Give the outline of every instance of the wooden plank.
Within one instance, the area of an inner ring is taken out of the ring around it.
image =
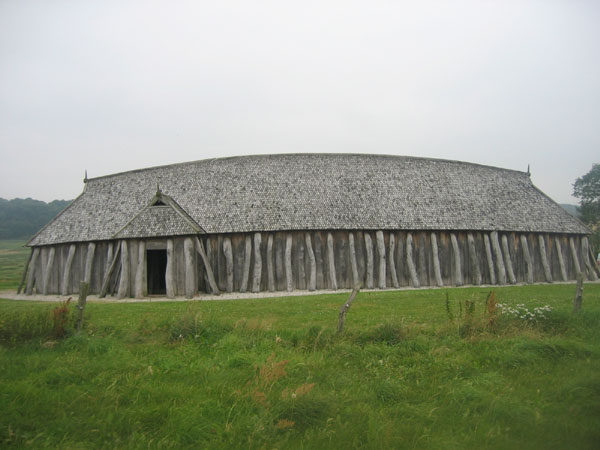
[[[352,274],[352,282],[354,287],[361,285],[359,277],[356,254],[354,235],[351,231],[349,234],[349,247],[350,259]]]
[[[548,283],[552,283],[553,280],[552,277],[550,266],[548,261],[546,249],[544,236],[540,234],[538,237],[539,247],[542,265],[544,270],[545,278]]]
[[[555,238],[555,244],[557,251],[559,266],[561,274],[562,280],[564,281],[568,281],[568,276],[563,256],[562,251],[560,240],[560,239],[557,235]]]
[[[185,277],[185,297],[189,299],[195,295],[196,291],[196,273],[194,261],[194,243],[191,237],[186,237],[184,240],[184,255]]]
[[[395,234],[391,231],[389,235],[388,252],[389,269],[391,277],[393,288],[399,288],[399,284],[396,267],[395,260]]]
[[[419,280],[421,286],[425,286],[429,285],[427,270],[426,255],[426,242],[425,233],[419,232],[413,239],[416,244],[417,256],[417,268]]]
[[[48,259],[47,261],[43,278],[42,294],[45,295],[49,294],[50,288],[49,290],[50,278],[52,273],[55,257],[55,247],[51,246],[49,250]]]
[[[136,270],[135,281],[135,290],[134,290],[136,298],[142,298],[147,297],[147,274],[146,251],[146,245],[144,240],[140,240],[138,244],[138,262]]]
[[[311,235],[309,232],[306,232],[305,235],[306,253],[307,252],[309,264],[309,273],[308,290],[313,292],[316,288],[316,261],[313,249]]]
[[[173,239],[167,239],[167,263],[166,267],[165,276],[166,294],[168,298],[174,298],[176,295],[175,265],[174,250],[174,243]]]
[[[364,232],[364,236],[366,259],[366,268],[365,266],[366,274],[366,288],[372,289],[374,285],[374,264],[373,249],[372,238],[368,232]]]
[[[302,290],[306,288],[306,280],[304,246],[304,235],[301,233],[294,233],[295,265],[297,277],[296,282],[296,290]]]
[[[243,268],[242,279],[240,287],[240,292],[246,292],[248,289],[248,285],[249,281],[251,260],[252,244],[252,239],[250,235],[245,235],[245,242],[244,263]]]
[[[208,256],[205,252],[204,247],[201,241],[195,235],[195,248],[198,253],[202,259],[208,280],[209,286],[213,294],[219,294],[220,292],[218,288],[210,262]]]
[[[529,250],[527,238],[525,234],[520,234],[520,238],[523,255],[526,265],[526,271],[527,283],[531,285],[534,281],[533,270],[533,265],[531,257]]]
[[[227,280],[226,283],[226,289],[228,293],[233,292],[234,281],[234,277],[233,256],[231,238],[227,236],[223,240],[223,252],[225,257],[226,275]]]
[[[262,273],[261,245],[262,239],[260,231],[259,232],[254,233],[254,265],[252,287],[252,292],[256,293],[260,291],[260,284]]]
[[[494,270],[493,256],[490,243],[490,239],[488,234],[484,234],[484,244],[486,255],[487,262],[488,266],[488,271],[490,279],[490,284],[494,285],[496,283],[495,268]]]
[[[386,270],[387,272],[386,264],[386,260],[385,243],[384,238],[383,231],[379,230],[380,231],[376,231],[376,236],[377,250],[379,259],[378,282],[378,289],[386,289]]]
[[[413,255],[413,240],[412,233],[408,232],[406,240],[406,258],[407,264],[409,271],[410,278],[413,287],[418,288],[420,287],[420,283],[417,274],[414,262]]]
[[[121,265],[120,278],[118,290],[117,294],[117,298],[121,299],[129,296],[129,258],[128,243],[125,239],[121,243]]]
[[[285,265],[286,287],[287,291],[289,292],[293,291],[294,286],[293,281],[292,265],[291,261],[292,247],[292,234],[288,233],[286,237],[285,256]]]
[[[473,283],[476,285],[482,285],[482,276],[479,264],[479,260],[477,254],[475,245],[475,241],[472,233],[468,233],[467,237],[469,252],[469,256],[471,264],[473,275]]]
[[[332,290],[337,290],[337,284],[335,264],[335,256],[333,242],[333,236],[329,231],[327,234],[327,253],[329,272],[330,282],[330,286]]]
[[[444,285],[442,277],[439,259],[439,253],[438,249],[437,236],[435,232],[431,232],[431,241],[432,253],[434,272],[434,276],[436,281],[436,285],[439,287],[445,286]]]

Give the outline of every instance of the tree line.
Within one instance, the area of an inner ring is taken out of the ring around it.
[[[0,197],[0,239],[24,239],[32,237],[37,232],[71,202],[70,200],[55,200],[48,203],[30,198],[7,200]]]

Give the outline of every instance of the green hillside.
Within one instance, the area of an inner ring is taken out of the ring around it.
[[[55,200],[49,203],[29,198],[8,200],[0,198],[0,239],[26,239],[31,237],[70,203],[70,200]]]

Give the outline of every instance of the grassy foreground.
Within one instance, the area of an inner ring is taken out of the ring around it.
[[[39,448],[395,448],[598,448],[600,437],[600,285],[586,285],[583,312],[575,317],[571,313],[574,285],[512,287],[495,289],[497,302],[513,305],[523,304],[530,309],[548,304],[554,309],[534,323],[500,314],[500,308],[485,308],[489,290],[480,288],[391,292],[360,292],[347,316],[345,334],[336,336],[338,310],[348,294],[248,300],[172,303],[88,304],[85,332],[57,340],[43,323],[57,305],[0,300],[0,412],[0,445]],[[448,292],[450,315],[445,306]]]

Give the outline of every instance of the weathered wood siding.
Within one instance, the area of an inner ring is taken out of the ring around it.
[[[575,280],[579,270],[589,279],[597,279],[599,273],[589,265],[589,248],[583,236],[533,233],[444,232],[370,230],[366,231],[299,231],[201,235],[187,243],[189,254],[185,255],[185,236],[171,238],[173,251],[168,260],[174,295],[181,296],[200,292],[211,292],[207,268],[196,250],[199,242],[204,247],[207,260],[219,291],[223,292],[352,288],[357,282],[365,288],[386,288],[416,286],[443,286],[545,282]],[[127,272],[125,281],[121,255],[117,258],[112,272],[108,272],[114,257],[124,241],[107,241],[58,245],[33,248],[25,293],[76,295],[87,270],[90,275],[90,293],[98,294],[107,278],[107,295],[116,295],[120,285],[125,296],[147,295],[145,269],[137,266],[146,263],[145,250],[168,249],[166,239],[127,240]]]

